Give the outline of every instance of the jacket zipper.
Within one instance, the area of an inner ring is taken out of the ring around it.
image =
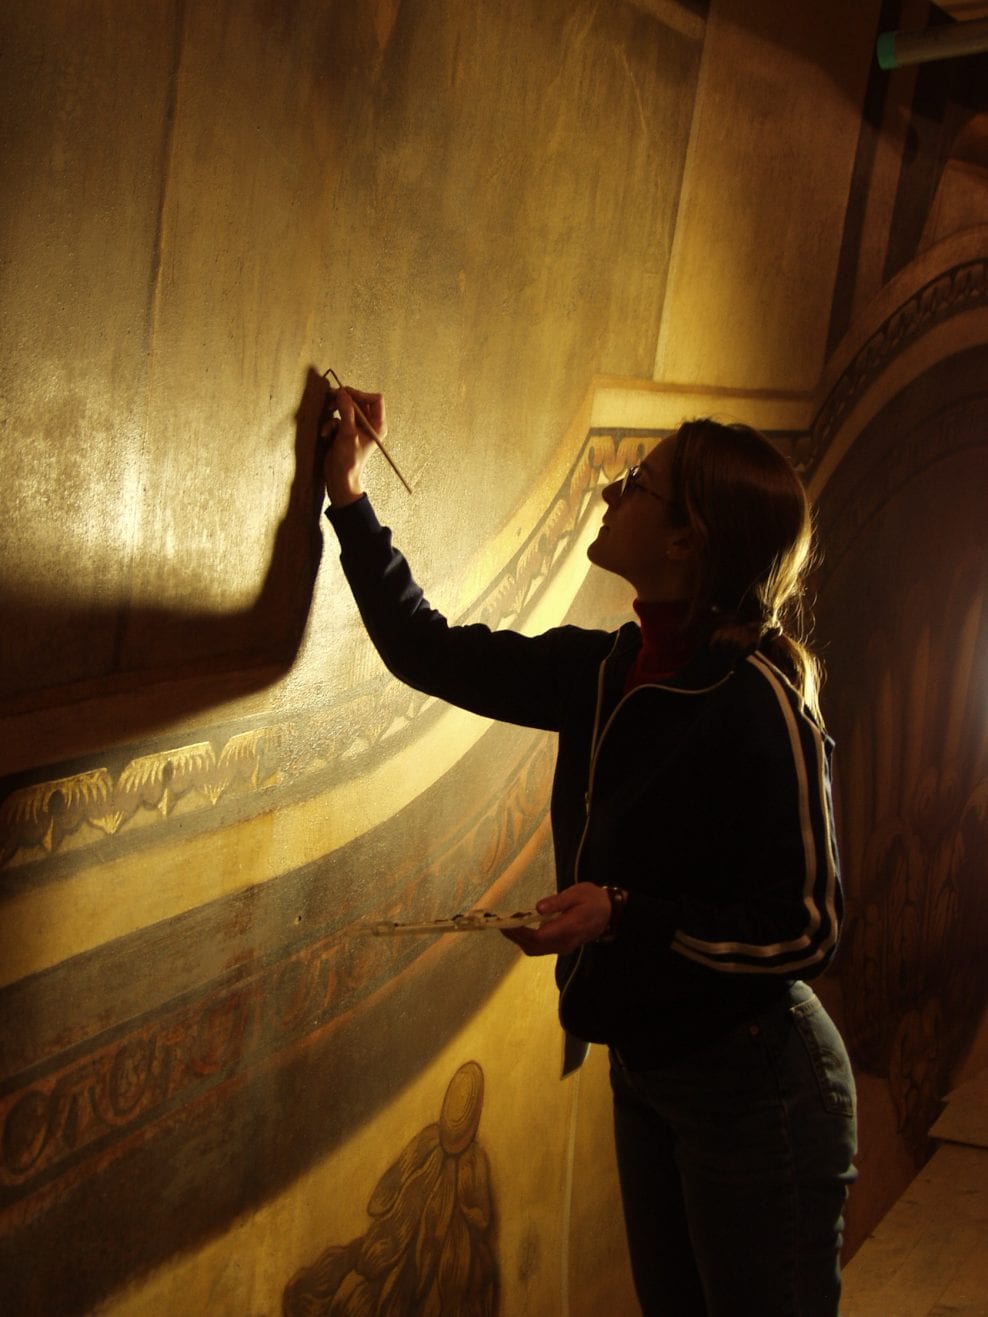
[[[676,693],[689,694],[704,694],[714,689],[728,679],[729,673],[709,686],[691,690],[669,687],[662,683],[646,683],[622,695],[612,711],[604,727],[600,729],[600,717],[602,712],[604,679],[607,664],[612,659],[620,641],[618,634],[611,650],[599,664],[597,698],[592,739],[592,751],[585,799],[585,819],[573,866],[573,883],[579,882],[579,869],[588,829],[595,773],[601,745],[617,714],[628,699],[638,690],[648,688],[676,689]],[[559,1009],[562,1009],[563,1001],[579,967],[587,943],[579,947],[569,972],[559,991]]]
[[[607,663],[613,656],[620,641],[620,635],[617,635],[610,651],[600,663],[598,673],[597,697],[592,737],[592,750],[586,790],[584,795],[585,809],[584,824],[573,865],[573,883],[579,882],[579,869],[588,828],[594,777],[599,746],[604,733],[600,728],[600,720],[603,704],[604,680]],[[569,972],[559,991],[559,1010],[561,1011],[565,996],[580,965],[586,944],[582,944],[578,949]]]

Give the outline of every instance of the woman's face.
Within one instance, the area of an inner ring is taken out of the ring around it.
[[[689,598],[692,566],[692,537],[688,526],[682,525],[682,515],[672,502],[672,467],[675,439],[673,435],[660,440],[625,484],[622,496],[620,479],[605,487],[602,495],[607,506],[598,535],[586,552],[591,562],[620,576],[632,584],[641,600],[669,600]]]

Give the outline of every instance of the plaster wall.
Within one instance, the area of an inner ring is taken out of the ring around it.
[[[752,6],[739,1],[713,6],[705,40],[685,183],[681,196],[665,307],[654,367],[655,379],[687,385],[808,394],[816,387],[825,358],[827,315],[833,290],[877,5],[847,1],[809,7]]]

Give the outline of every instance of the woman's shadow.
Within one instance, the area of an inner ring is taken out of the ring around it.
[[[249,607],[225,613],[125,604],[103,608],[82,607],[19,591],[7,581],[0,585],[0,669],[6,674],[0,714],[0,795],[52,764],[76,761],[103,748],[144,738],[192,715],[265,689],[290,671],[300,650],[309,617],[322,546],[319,516],[323,500],[318,423],[330,392],[325,380],[309,366],[295,418],[295,467],[286,508],[275,535],[270,560],[258,593]],[[56,658],[38,665],[38,673],[62,670],[63,679],[32,675],[30,654],[53,650]],[[75,657],[102,656],[80,676]]]

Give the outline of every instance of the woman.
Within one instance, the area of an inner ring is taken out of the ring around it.
[[[635,1282],[644,1314],[829,1317],[837,1312],[842,1215],[855,1147],[853,1079],[841,1037],[806,982],[826,969],[836,944],[842,907],[831,808],[829,742],[818,716],[815,661],[788,629],[812,540],[807,498],[787,461],[749,428],[693,420],[656,445],[641,464],[604,490],[606,511],[588,558],[633,586],[638,621],[611,634],[564,626],[532,638],[480,626],[452,627],[428,604],[363,493],[362,470],[374,442],[357,426],[354,399],[383,438],[387,426],[381,396],[341,390],[332,397],[338,418],[323,425],[328,513],[342,544],[342,563],[371,637],[388,667],[410,685],[488,717],[554,730],[559,738],[551,808],[558,892],[537,903],[545,924],[509,934],[528,955],[556,954],[561,1021],[572,1038],[609,1046],[621,1190]]]

